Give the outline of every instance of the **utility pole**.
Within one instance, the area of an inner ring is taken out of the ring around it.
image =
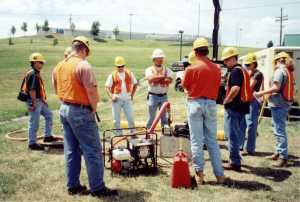
[[[132,16],[135,14],[131,13],[129,14],[130,18],[130,41],[132,38]]]
[[[200,37],[200,2],[199,0],[198,9],[198,26],[197,33],[197,37]]]
[[[282,33],[283,25],[283,21],[287,21],[288,20],[288,16],[287,15],[283,16],[283,10],[281,7],[281,13],[280,17],[276,17],[275,20],[276,22],[280,22],[280,39],[279,42],[280,40],[279,45],[280,47],[282,44]]]
[[[184,31],[183,30],[179,30],[178,32],[180,35],[180,62],[182,58],[182,49],[183,35]]]

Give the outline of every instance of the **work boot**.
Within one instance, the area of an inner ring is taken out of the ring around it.
[[[100,198],[105,197],[117,196],[118,195],[118,191],[116,190],[110,189],[106,187],[105,187],[102,189],[97,191],[91,192],[91,195],[94,197]]]
[[[287,167],[288,165],[288,161],[285,159],[283,159],[279,158],[279,160],[277,164],[273,165],[275,167]]]
[[[228,178],[223,175],[224,176],[216,176],[217,182],[217,184],[224,184],[225,182]]]
[[[232,170],[240,172],[241,170],[241,166],[237,166],[229,163],[227,163],[223,164],[224,171],[225,170]]]
[[[68,188],[68,194],[71,195],[88,195],[89,193],[89,191],[88,191],[86,186],[82,185],[79,185],[79,186],[71,188]]]
[[[59,139],[53,136],[48,136],[43,138],[45,139],[42,141],[47,142],[54,142],[59,140]]]
[[[278,153],[274,153],[274,154],[265,158],[276,161],[279,159],[279,154]]]
[[[255,154],[255,152],[242,151],[241,154],[243,156],[254,156]]]
[[[197,185],[203,185],[205,183],[204,178],[204,176],[203,171],[196,171],[195,176],[195,178]]]
[[[41,151],[44,150],[44,147],[39,144],[35,143],[34,144],[30,144],[28,147],[28,149],[33,150]]]

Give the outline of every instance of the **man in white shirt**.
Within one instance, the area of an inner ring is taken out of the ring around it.
[[[133,98],[136,91],[137,85],[138,83],[133,73],[128,70],[125,66],[125,58],[118,56],[115,59],[115,65],[117,69],[112,72],[107,78],[105,86],[107,94],[112,102],[112,111],[114,123],[116,129],[120,129],[120,120],[121,108],[124,112],[128,123],[128,127],[133,129],[134,125],[134,119],[132,103]],[[117,134],[122,134],[121,129]],[[131,130],[132,133],[135,130]]]
[[[168,100],[167,95],[169,85],[172,81],[172,71],[168,68],[163,65],[165,56],[164,52],[160,49],[155,49],[152,54],[153,65],[147,68],[145,72],[145,78],[148,82],[148,115],[147,128],[150,128],[154,120],[156,113],[156,112],[158,108],[159,110],[163,103],[167,101]],[[162,126],[168,124],[166,113],[164,113],[161,119],[161,124]]]

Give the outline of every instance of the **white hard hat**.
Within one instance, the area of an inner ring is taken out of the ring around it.
[[[164,52],[160,49],[155,49],[152,54],[152,59],[157,58],[165,58],[165,56]]]

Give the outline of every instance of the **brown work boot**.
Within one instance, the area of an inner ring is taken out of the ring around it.
[[[204,180],[204,176],[203,171],[196,171],[195,176],[195,178],[197,185],[203,185],[205,183]]]
[[[224,176],[216,176],[217,182],[217,184],[224,184],[225,182],[228,178],[223,175]]]
[[[224,171],[225,170],[230,170],[239,171],[237,172],[241,171],[241,166],[237,166],[229,163],[227,163],[223,164]]]
[[[270,160],[277,161],[279,158],[279,154],[278,153],[274,153],[273,155],[266,157],[266,158]]]
[[[243,156],[253,156],[256,154],[254,152],[242,151],[241,154]]]
[[[288,161],[285,159],[283,159],[279,158],[279,160],[277,164],[273,165],[275,167],[287,167],[288,165]]]

